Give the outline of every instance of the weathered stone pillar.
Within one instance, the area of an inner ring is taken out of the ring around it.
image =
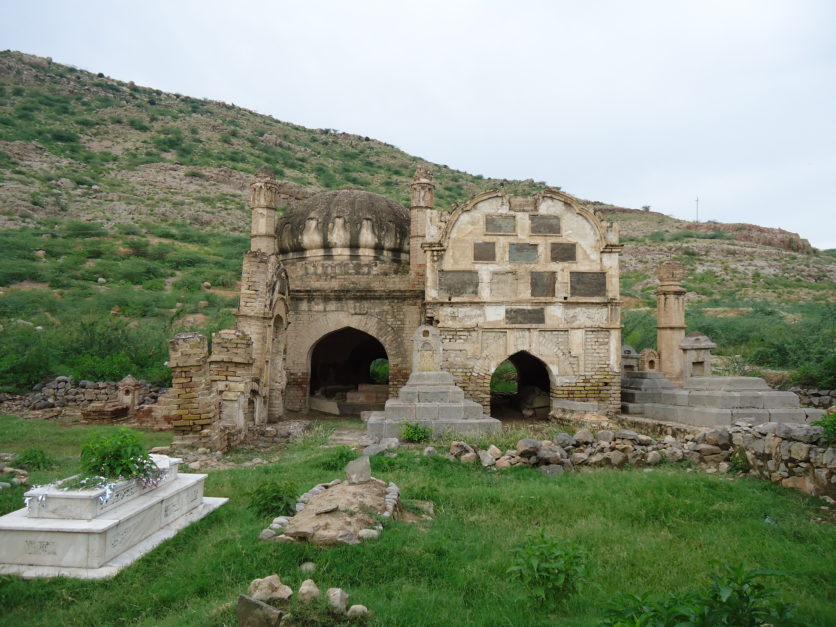
[[[667,378],[677,384],[681,384],[683,380],[684,357],[680,346],[685,336],[685,300],[686,292],[680,283],[686,274],[680,262],[669,260],[659,266],[657,273],[660,283],[656,293],[657,297],[657,349],[659,354],[660,368]]]
[[[212,353],[209,359],[209,380],[214,395],[218,402],[220,427],[226,432],[234,434],[233,439],[240,440],[246,433],[248,419],[256,423],[255,413],[255,408],[248,407],[252,385],[253,344],[251,338],[242,331],[234,329],[218,331],[212,337]],[[226,445],[237,443],[229,441]],[[263,422],[266,416],[261,416]]]
[[[426,241],[427,233],[427,225],[430,212],[434,211],[434,185],[432,174],[428,168],[422,166],[416,170],[411,187],[410,230],[410,273],[416,278],[423,278],[426,273],[426,254],[420,245]]]
[[[168,395],[173,409],[169,412],[172,418],[171,423],[174,430],[182,434],[202,431],[214,421],[214,410],[207,377],[208,344],[205,335],[195,332],[179,334],[169,341],[169,366],[172,371],[172,389]]]
[[[276,222],[276,211],[278,203],[278,185],[271,171],[265,166],[259,170],[251,186],[250,203],[252,214],[251,239],[251,250],[272,254],[276,252],[276,238],[275,234]]]

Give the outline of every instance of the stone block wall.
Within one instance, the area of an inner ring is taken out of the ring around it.
[[[172,371],[172,387],[163,400],[171,419],[171,424],[175,431],[183,434],[196,433],[208,428],[213,423],[215,414],[213,396],[208,379],[208,345],[206,337],[198,333],[182,333],[169,341],[169,350],[170,354],[169,365]]]
[[[823,441],[821,427],[808,425],[770,422],[752,427],[738,426],[731,429],[732,450],[739,455],[744,455],[750,467],[749,473],[754,476],[811,494],[836,497],[836,447]]]

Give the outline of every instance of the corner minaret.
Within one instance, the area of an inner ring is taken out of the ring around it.
[[[419,166],[415,172],[411,186],[410,231],[410,271],[413,276],[424,276],[426,271],[426,253],[421,247],[422,243],[426,241],[429,212],[434,211],[434,186],[432,172],[426,166]]]
[[[252,212],[251,241],[251,250],[272,254],[276,253],[276,212],[278,201],[278,185],[270,169],[264,165],[257,173],[251,186],[250,205]]]
[[[657,299],[657,350],[659,354],[660,369],[668,379],[680,385],[683,381],[684,361],[680,346],[685,336],[685,304],[686,290],[682,287],[681,282],[685,275],[684,267],[678,262],[671,259],[661,264],[657,272],[660,283],[656,293]]]

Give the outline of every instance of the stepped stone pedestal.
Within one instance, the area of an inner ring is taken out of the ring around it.
[[[418,327],[413,337],[413,370],[405,386],[401,388],[398,398],[386,400],[384,412],[372,412],[367,421],[367,434],[377,437],[397,437],[404,421],[431,428],[434,436],[449,432],[466,434],[495,433],[501,431],[501,422],[484,414],[481,405],[464,397],[464,391],[455,384],[452,374],[441,369],[441,345],[439,333],[436,328],[427,325]]]
[[[808,423],[818,419],[824,414],[823,410],[799,407],[798,397],[794,393],[772,390],[763,379],[754,377],[691,377],[685,380],[681,388],[676,387],[660,373],[639,371],[630,373],[622,379],[622,412],[626,414],[643,414],[649,418],[699,426],[727,425],[739,420],[749,420],[755,423],[775,422],[784,423]]]
[[[143,487],[136,481],[119,482],[109,490],[60,490],[56,484],[32,489],[26,493],[26,507],[0,517],[0,574],[19,574],[26,578],[61,576],[89,579],[110,577],[185,527],[221,506],[228,499],[203,497],[204,474],[180,474],[178,470],[179,460],[161,456],[151,456],[165,474],[156,486]]]

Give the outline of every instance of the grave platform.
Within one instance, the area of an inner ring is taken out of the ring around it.
[[[62,491],[53,486],[29,490],[27,507],[0,517],[0,574],[17,574],[26,578],[63,576],[88,579],[109,578],[191,523],[204,517],[225,503],[228,499],[203,497],[204,474],[178,474],[174,463],[174,471],[156,487],[141,488],[136,481],[124,482],[115,486],[108,497],[99,490],[74,490]]]

